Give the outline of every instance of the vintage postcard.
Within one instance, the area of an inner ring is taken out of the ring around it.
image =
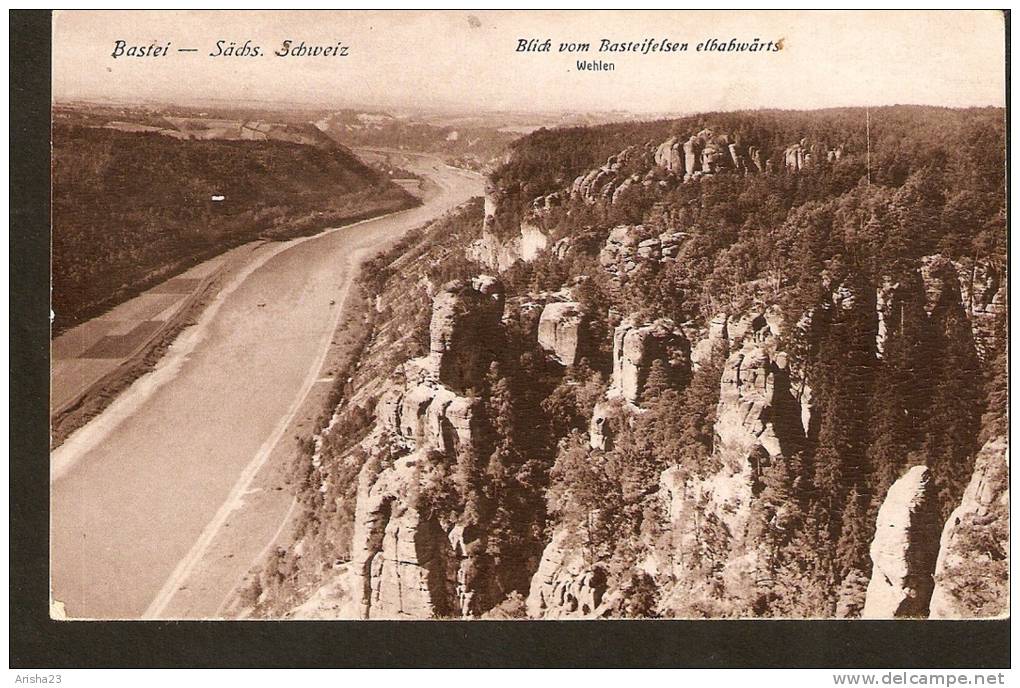
[[[1006,173],[1006,22],[1003,12],[373,11],[177,11],[56,11],[52,17],[52,307],[50,419],[50,617],[63,620],[995,619],[1009,615],[1008,344]]]

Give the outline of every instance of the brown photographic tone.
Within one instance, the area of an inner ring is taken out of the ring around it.
[[[60,12],[54,18],[51,616],[76,619],[268,619],[994,618],[1009,614],[1008,333],[1003,22],[998,13],[142,12]]]

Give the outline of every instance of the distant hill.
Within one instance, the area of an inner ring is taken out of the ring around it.
[[[352,110],[341,110],[328,115],[315,122],[316,126],[333,140],[350,147],[378,147],[395,148],[440,154],[462,166],[479,169],[498,156],[508,144],[518,137],[518,133],[501,130],[498,126],[467,122],[464,127],[449,123],[440,124],[426,123],[419,120],[396,117],[384,112],[363,112]]]
[[[147,123],[108,121],[92,128],[55,122],[53,138],[53,307],[56,314],[55,331],[71,326],[200,261],[257,237],[283,238],[415,205],[415,199],[311,126],[273,124],[259,121],[156,118]]]

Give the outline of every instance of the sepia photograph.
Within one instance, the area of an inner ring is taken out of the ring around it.
[[[363,621],[550,622],[650,620],[1004,620],[1010,609],[1007,160],[1008,12],[997,11],[59,10],[51,14],[48,614],[52,621]]]
[[[767,85],[821,77],[790,68],[818,60],[796,40],[821,18],[755,16],[758,32],[685,56],[704,70],[667,92],[627,98],[661,77],[690,37],[708,33],[717,16],[677,16],[674,38],[599,45],[612,15],[563,16],[556,32],[573,43],[517,39],[539,16],[510,13],[277,14],[58,12],[54,17],[51,615],[85,619],[995,617],[1008,611],[1008,485],[1006,455],[1006,258],[1001,18],[993,13],[923,16],[930,42],[950,41],[961,20],[990,39],[968,55],[973,71],[916,86],[945,89],[941,104],[986,98],[987,107],[898,106],[893,73],[839,86],[864,107],[842,106],[821,92],[802,110]],[[366,62],[380,40],[439,51],[428,35],[458,35],[450,53],[501,40],[509,49],[481,94],[457,94],[463,75],[429,64]],[[853,14],[845,40],[869,26],[890,34],[918,18]],[[580,94],[547,90],[503,69],[540,62],[550,86],[566,81]],[[621,64],[609,77],[579,75],[595,53]],[[638,32],[661,17],[624,14]],[[766,73],[757,89],[742,88],[756,68]],[[320,40],[341,28],[351,46]],[[148,43],[116,37],[166,36]]]

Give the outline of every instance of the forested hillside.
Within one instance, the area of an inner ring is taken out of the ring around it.
[[[197,262],[251,239],[290,237],[412,205],[416,201],[339,146],[306,144],[281,140],[184,140],[157,133],[57,124],[53,132],[52,183],[53,309],[56,313],[55,330],[62,330]]]
[[[365,293],[379,296],[373,327],[416,322],[403,346],[368,346],[331,422],[304,455],[299,487],[314,526],[257,572],[248,591],[251,613],[369,617],[963,617],[1000,615],[1008,609],[1008,496],[1005,478],[1007,277],[1004,111],[892,107],[804,112],[717,113],[670,121],[536,132],[515,143],[504,164],[492,173],[483,209],[472,208],[381,259]]]

